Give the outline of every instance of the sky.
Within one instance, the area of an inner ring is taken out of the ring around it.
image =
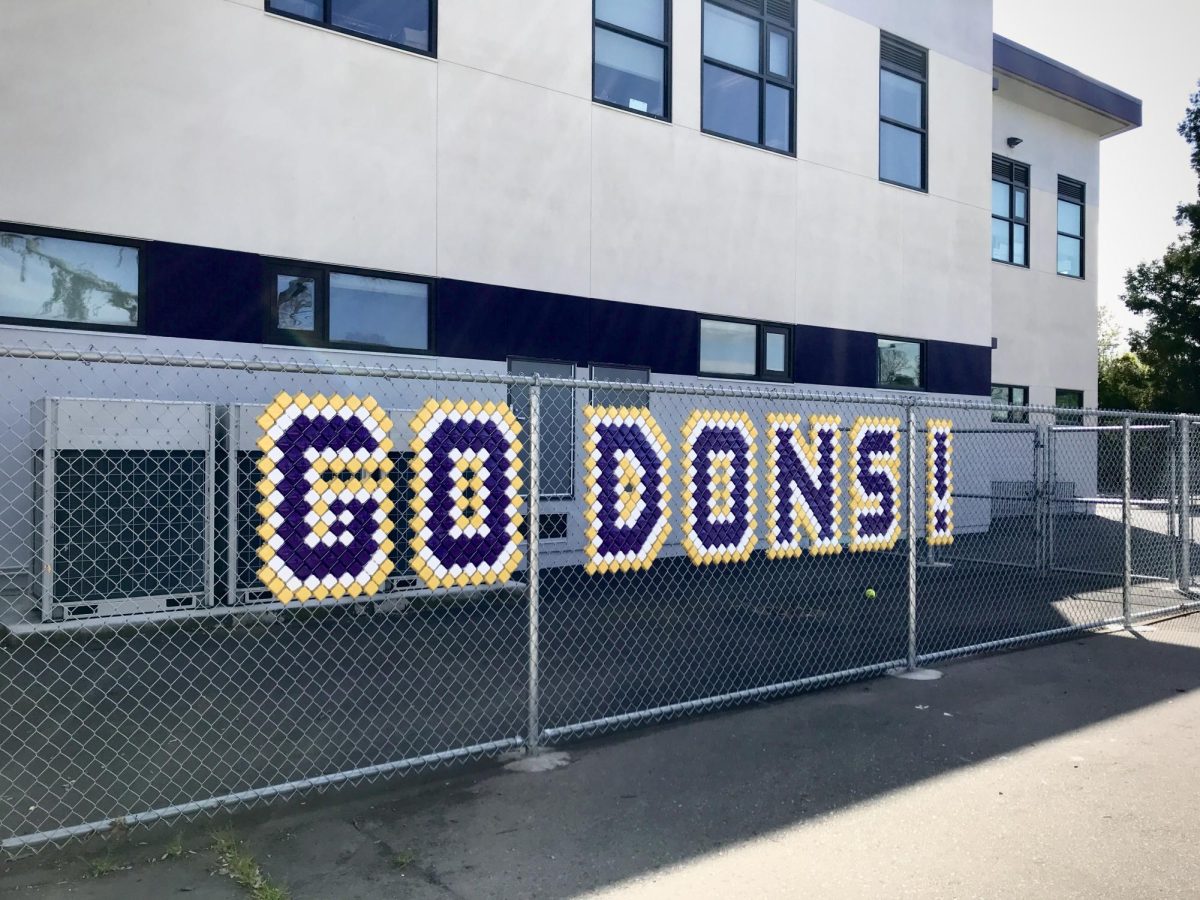
[[[1197,177],[1188,164],[1189,147],[1176,131],[1200,76],[1200,0],[993,0],[995,31],[1143,100],[1142,128],[1108,139],[1101,146],[1098,284],[1100,304],[1114,310],[1123,329],[1137,326],[1137,317],[1127,312],[1120,300],[1125,272],[1141,261],[1155,259],[1180,232],[1173,219],[1176,204],[1196,197]]]

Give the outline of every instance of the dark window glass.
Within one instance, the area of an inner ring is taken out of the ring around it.
[[[766,87],[766,100],[764,142],[767,147],[787,152],[790,147],[792,99],[792,91],[769,83]]]
[[[992,161],[992,242],[991,251],[993,260],[1023,266],[1028,266],[1027,246],[1029,166],[995,155]]]
[[[880,177],[885,180],[920,189],[923,184],[922,174],[923,162],[923,138],[919,133],[885,122],[880,122]]]
[[[339,346],[369,350],[401,351],[423,353],[431,352],[431,284],[424,280],[403,278],[376,273],[331,270],[325,267],[282,262],[268,265],[268,286],[273,337],[281,342],[300,343],[310,346]]]
[[[791,0],[774,0],[768,4],[728,1],[705,0],[703,8],[702,130],[787,153],[793,151],[794,61],[795,10]]]
[[[276,326],[281,329],[304,332],[314,332],[316,328],[317,294],[318,282],[316,277],[293,274],[277,274],[276,279]]]
[[[267,10],[323,24],[335,29],[392,45],[425,53],[433,53],[435,0],[266,0]]]
[[[33,233],[0,231],[0,318],[19,319],[106,329],[136,329],[140,320],[140,281],[139,250],[134,246]]]
[[[992,402],[998,405],[1023,407],[1028,405],[1028,389],[1023,386],[1017,386],[993,384],[991,388]],[[1024,410],[998,409],[992,412],[992,421],[999,422],[1024,423],[1028,422],[1028,412]]]
[[[540,540],[565,540],[568,536],[568,513],[540,513],[538,526]]]
[[[595,69],[594,74],[595,98],[622,107],[660,117],[665,115],[665,49],[603,28],[597,28],[595,36]]]
[[[918,81],[885,69],[880,72],[880,105],[882,115],[897,122],[921,129],[923,122],[924,84]]]
[[[704,375],[753,378],[764,380],[791,381],[791,327],[761,323],[702,318],[700,325],[700,372]]]
[[[422,351],[428,350],[429,320],[428,284],[335,272],[330,275],[329,300],[329,338],[330,342]]]
[[[878,384],[882,387],[919,388],[923,385],[923,345],[919,342],[907,341],[888,338],[879,338],[877,344],[878,374]]]
[[[887,34],[881,34],[879,175],[883,180],[922,190],[926,190],[927,125],[927,50]]]
[[[594,388],[591,393],[591,402],[595,405],[605,406],[650,407],[650,391],[643,390],[612,388]],[[649,384],[650,369],[642,367],[612,366],[594,363],[591,367],[591,380],[635,384]]]
[[[1058,184],[1057,225],[1057,272],[1062,275],[1079,278],[1084,276],[1084,252],[1085,184],[1059,175]]]
[[[1056,407],[1063,410],[1078,410],[1083,408],[1083,391],[1075,389],[1056,389]],[[1056,415],[1056,423],[1062,425],[1082,425],[1082,415],[1068,413]]]
[[[668,117],[668,95],[669,50],[667,23],[669,4],[664,0],[595,0],[593,98],[598,101],[660,118]]]
[[[665,24],[668,6],[665,0],[595,0],[595,17],[598,22],[617,26],[655,40],[664,40],[666,35]]]
[[[556,386],[545,386],[540,391],[540,495],[542,499],[570,499],[574,493],[575,391],[571,388]],[[575,367],[573,363],[542,360],[511,359],[508,365],[509,373],[519,375],[535,375],[563,379],[575,379]],[[509,405],[526,430],[529,426],[529,391],[525,385],[514,385],[509,387]],[[521,451],[528,472],[528,449]],[[529,443],[522,441],[527,449]]]
[[[324,14],[324,0],[268,0],[267,8],[274,11],[287,13],[319,22],[323,20]]]
[[[749,323],[702,319],[700,330],[700,369],[702,373],[717,375],[754,376],[757,371],[757,327]]]

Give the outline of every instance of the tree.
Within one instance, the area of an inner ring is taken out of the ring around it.
[[[1176,223],[1185,230],[1177,241],[1169,245],[1161,259],[1140,264],[1125,274],[1126,292],[1122,299],[1129,310],[1147,316],[1145,328],[1130,335],[1131,348],[1149,380],[1148,401],[1150,408],[1165,411],[1200,412],[1200,94],[1199,90],[1190,97],[1190,106],[1177,131],[1191,146],[1190,163],[1198,178],[1197,202],[1179,204],[1176,211]],[[1122,367],[1122,377],[1140,378],[1139,370],[1131,364]]]

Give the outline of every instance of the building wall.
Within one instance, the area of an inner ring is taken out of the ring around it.
[[[700,133],[700,4],[676,0],[673,25],[673,125],[591,103],[591,5],[557,0],[445,0],[439,5],[439,59],[430,59],[267,14],[260,0],[116,0],[102,5],[43,0],[6,11],[0,54],[21,77],[0,83],[0,105],[21,140],[0,142],[0,219],[563,294],[986,346],[991,339],[987,271],[991,16],[989,2],[944,0],[916,14],[907,3],[798,2],[797,157],[786,157]],[[878,24],[930,47],[930,192],[913,192],[878,182]]]
[[[992,323],[998,345],[993,354],[993,382],[1030,386],[1030,403],[1054,405],[1056,388],[1083,389],[1085,405],[1094,406],[1097,401],[1097,304],[1099,168],[1099,142],[1095,134],[997,96],[994,101],[993,152],[1031,166],[1029,268],[992,263]],[[1085,258],[1083,280],[1057,275],[1057,179],[1060,174],[1086,183]],[[1009,136],[1022,137],[1023,143],[1013,150],[1005,144]]]

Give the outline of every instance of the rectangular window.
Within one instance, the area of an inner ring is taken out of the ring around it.
[[[1056,407],[1063,410],[1078,410],[1083,408],[1083,391],[1075,389],[1056,389]],[[1056,416],[1056,424],[1063,425],[1082,425],[1082,416],[1077,414],[1061,414]]]
[[[391,352],[432,353],[431,280],[358,270],[344,270],[279,261],[268,264],[267,283],[271,339],[284,343]]]
[[[591,393],[591,404],[599,406],[619,406],[647,408],[651,405],[649,391],[632,389],[608,388],[594,388]],[[591,380],[635,384],[650,384],[650,369],[643,367],[607,365],[592,363],[590,370]]]
[[[794,150],[795,26],[795,0],[715,0],[703,2],[702,46],[702,131],[790,154]]]
[[[1028,406],[1028,388],[1024,386],[993,384],[991,388],[991,397],[994,404],[1006,406],[1015,406],[1024,407]],[[992,417],[992,422],[1028,423],[1028,410],[1002,409],[993,410]]]
[[[791,326],[724,319],[702,318],[700,322],[700,347],[699,370],[701,375],[791,382],[791,343],[793,330]]]
[[[0,321],[118,331],[137,331],[141,325],[140,254],[137,245],[69,233],[15,228],[11,230],[0,229]]]
[[[333,30],[392,46],[432,55],[436,53],[436,0],[266,0],[266,11],[324,26]]]
[[[568,513],[539,513],[539,539],[544,540],[565,540],[568,536]]]
[[[877,341],[878,387],[920,389],[924,387],[923,371],[924,355],[924,343],[917,341],[880,337]]]
[[[669,87],[670,52],[670,0],[594,0],[594,45],[593,96],[595,101],[663,119],[669,119],[670,92]]]
[[[547,386],[540,390],[539,438],[540,442],[540,499],[571,499],[574,495],[575,474],[574,469],[575,429],[575,390],[569,387]],[[508,361],[509,374],[530,376],[535,375],[559,379],[575,379],[575,366],[572,362],[513,358]],[[529,429],[529,391],[526,385],[511,385],[508,391],[508,403],[525,430]],[[528,450],[523,450],[522,455],[528,473]],[[521,443],[528,448],[527,432]]]
[[[920,190],[927,190],[927,50],[888,34],[881,32],[879,176],[881,180]]]
[[[1057,274],[1078,278],[1084,278],[1084,235],[1085,213],[1085,184],[1060,175],[1058,181]]]
[[[1028,166],[999,156],[992,157],[992,260],[1028,267],[1029,193],[1030,171]]]

